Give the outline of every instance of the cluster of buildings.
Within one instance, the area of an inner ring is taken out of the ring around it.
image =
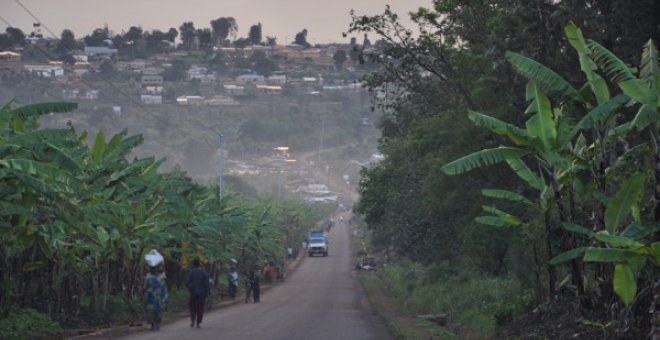
[[[299,94],[317,95],[327,91],[358,91],[362,88],[361,84],[324,84],[323,74],[335,69],[334,53],[339,49],[350,51],[351,45],[332,44],[321,48],[303,48],[294,44],[286,46],[249,46],[245,48],[216,48],[214,53],[222,53],[227,56],[249,58],[255,53],[260,53],[277,61],[279,70],[268,76],[255,73],[245,73],[231,78],[208,69],[205,65],[192,65],[186,72],[184,81],[199,84],[195,88],[195,93],[174,93],[175,84],[168,84],[164,77],[166,70],[171,67],[174,60],[184,58],[188,52],[178,51],[157,55],[147,60],[139,59],[117,61],[117,49],[106,47],[87,47],[82,51],[76,51],[73,55],[75,63],[67,66],[61,62],[35,63],[22,62],[20,52],[10,51],[0,51],[0,78],[4,80],[8,77],[27,74],[31,77],[61,84],[62,97],[66,99],[89,100],[93,101],[99,99],[99,90],[94,88],[84,77],[88,72],[100,72],[102,63],[111,63],[114,70],[130,74],[132,86],[129,93],[136,95],[141,103],[147,105],[159,105],[164,103],[182,105],[227,106],[238,106],[242,98],[266,95],[280,95],[288,91]],[[350,58],[343,66],[349,69],[353,67]],[[307,74],[308,76],[289,77],[290,74]]]

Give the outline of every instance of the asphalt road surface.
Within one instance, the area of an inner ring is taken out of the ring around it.
[[[294,272],[286,277],[286,281],[261,294],[261,303],[240,303],[205,314],[201,328],[190,328],[189,319],[183,319],[177,322],[162,326],[159,332],[148,331],[130,336],[129,339],[248,339],[255,340],[278,339],[350,340],[355,339],[392,339],[380,317],[373,313],[352,270],[354,263],[349,247],[349,227],[344,223],[340,223],[337,215],[335,225],[329,233],[329,257],[305,257]],[[348,212],[343,221],[348,220]]]

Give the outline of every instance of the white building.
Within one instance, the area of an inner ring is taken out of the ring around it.
[[[266,78],[262,75],[254,74],[245,74],[243,75],[239,75],[236,79],[237,81],[245,83],[250,82],[264,82]]]
[[[204,98],[200,96],[184,96],[186,95],[177,97],[177,104],[182,105],[202,105],[204,102]]]
[[[54,65],[24,65],[24,70],[30,73],[35,74],[41,77],[48,78],[60,77],[64,75],[64,69],[62,66]]]
[[[244,86],[240,86],[233,84],[227,84],[223,85],[223,87],[224,91],[228,94],[236,95],[240,95],[244,94],[245,90]]]
[[[162,104],[162,96],[160,95],[156,95],[142,94],[141,97],[141,102],[145,104]]]
[[[211,106],[236,106],[240,104],[240,103],[235,100],[231,97],[217,95],[212,98],[205,100],[205,104]]]
[[[267,78],[269,83],[284,84],[286,84],[287,80],[287,76],[285,75],[272,75]]]

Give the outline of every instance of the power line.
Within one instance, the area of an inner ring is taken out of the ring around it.
[[[105,78],[98,73],[93,70],[92,69],[92,73],[96,75],[100,79],[106,83],[115,90],[129,100],[131,104],[135,105],[141,109],[146,113],[170,128],[177,128],[168,122],[161,119],[156,115],[155,115],[150,112],[145,108],[130,95],[126,93],[115,84],[111,81]],[[15,0],[21,7],[41,25],[53,36],[56,37],[53,31],[47,26],[35,15],[24,5],[19,0]],[[47,57],[52,60],[56,60],[57,59],[51,56],[44,50],[37,45],[37,48]],[[95,86],[93,86],[81,77],[81,81],[91,88]],[[119,103],[103,94],[103,96],[111,101],[117,105],[121,106]],[[70,72],[73,72],[73,70],[67,68],[63,62],[63,68]],[[64,46],[66,50],[70,53],[74,53],[74,51],[69,48]]]
[[[8,27],[13,27],[8,21],[1,17],[0,16],[0,20],[4,22]]]
[[[158,116],[148,111],[140,102],[134,101],[133,97],[126,93],[110,80],[104,78],[104,77],[92,70],[92,73],[96,75],[119,93],[127,98],[131,104],[134,104],[157,121],[167,126],[172,129],[176,130],[177,127],[162,119]],[[24,5],[19,0],[15,0],[20,6],[42,26],[54,37],[57,37],[51,29],[46,25]],[[121,105],[101,91],[100,90],[101,95],[117,105],[121,106]],[[37,45],[38,49],[51,60],[56,58],[49,56],[47,52]],[[94,87],[81,77],[81,81],[91,88],[95,88]],[[202,124],[194,124],[201,128],[211,129],[209,127]],[[70,53],[75,52],[66,46],[62,46]],[[149,122],[139,115],[135,115],[146,122]],[[64,62],[61,66],[66,70],[66,65]],[[68,72],[74,72],[71,70],[67,69]],[[200,118],[195,117],[195,121]]]
[[[33,13],[18,0],[16,0],[14,1],[18,4],[31,16],[41,25],[45,28],[46,28],[49,33],[54,37],[57,37],[57,35],[53,33],[53,31],[36,17]]]

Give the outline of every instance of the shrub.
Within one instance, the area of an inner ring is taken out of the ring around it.
[[[124,323],[142,317],[143,302],[137,299],[130,299],[120,296],[109,295],[107,303],[107,320],[111,323]]]
[[[38,312],[32,309],[25,309],[17,308],[12,310],[6,318],[0,319],[0,339],[50,339],[63,337],[63,331],[59,324],[51,319],[48,315]]]

